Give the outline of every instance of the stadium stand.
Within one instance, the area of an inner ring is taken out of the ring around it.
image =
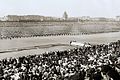
[[[107,45],[103,44],[97,45],[93,45],[89,47],[81,47],[63,51],[57,51],[45,53],[38,55],[34,55],[24,56],[16,58],[9,58],[0,60],[0,80],[113,80],[120,80],[120,40],[116,41],[118,42],[111,42],[111,43]]]

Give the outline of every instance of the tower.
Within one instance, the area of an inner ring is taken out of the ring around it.
[[[68,15],[66,11],[65,11],[63,15],[63,19],[66,20],[68,19]]]

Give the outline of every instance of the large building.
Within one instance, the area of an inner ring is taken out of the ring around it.
[[[61,17],[46,16],[36,15],[10,15],[2,17],[0,17],[0,21],[54,21],[52,22],[57,21],[70,21],[74,22],[87,21],[101,21],[99,22],[104,21],[108,21],[106,22],[110,21],[114,21],[112,22],[116,21],[120,21],[120,16],[116,16],[116,18],[112,18],[100,17],[92,17],[88,16],[74,17],[68,17],[68,15],[66,11],[62,14],[64,15]]]

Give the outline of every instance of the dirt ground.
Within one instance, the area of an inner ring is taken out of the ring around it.
[[[21,38],[9,40],[10,39],[4,40],[0,40],[0,51],[2,51],[14,49],[27,47],[34,46],[46,45],[53,44],[69,44],[69,42],[73,40],[79,42],[83,43],[85,42],[93,44],[107,44],[107,43],[115,41],[120,40],[120,32],[116,32],[112,33],[103,33],[99,34],[85,35],[69,35],[53,36],[37,37],[25,38]],[[0,53],[0,59],[11,57],[16,57],[29,55],[34,54],[39,54],[43,53],[47,51],[55,51],[69,49],[74,47],[68,46],[53,46],[55,47],[42,48],[29,50],[14,52],[4,53]]]

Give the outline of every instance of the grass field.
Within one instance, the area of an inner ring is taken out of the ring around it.
[[[13,40],[6,39],[0,40],[0,51],[2,51],[14,49],[27,47],[34,46],[40,46],[52,44],[70,44],[68,43],[72,40],[76,40],[75,41],[83,43],[85,42],[93,44],[107,44],[107,43],[115,41],[120,40],[120,32],[115,32],[113,33],[103,33],[99,34],[85,35],[68,35],[62,36],[64,35],[58,36],[54,36],[38,37],[25,38],[11,39]],[[61,46],[48,47],[36,49],[22,51],[14,52],[4,53],[0,53],[0,59],[8,57],[17,57],[25,55],[25,56],[27,55],[34,54],[38,54],[43,53],[47,51],[54,51],[69,49],[74,47],[69,46],[65,46],[59,45]]]

